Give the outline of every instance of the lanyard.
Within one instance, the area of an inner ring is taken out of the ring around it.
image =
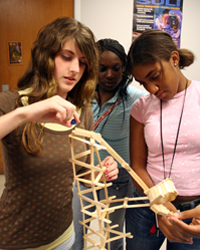
[[[172,159],[172,160],[171,164],[168,179],[171,175],[172,167],[173,167],[173,163],[175,155],[177,145],[181,123],[184,107],[186,96],[187,89],[188,83],[188,79],[186,79],[186,85],[184,98],[183,103],[181,114],[178,126],[176,138],[174,148]],[[160,134],[161,138],[162,154],[163,161],[164,175],[164,179],[166,179],[165,168],[164,150],[163,138],[162,125],[162,99],[160,102]]]

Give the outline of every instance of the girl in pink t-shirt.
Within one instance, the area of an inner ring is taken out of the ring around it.
[[[164,204],[168,209],[174,212],[188,210],[200,204],[200,122],[200,82],[188,80],[180,70],[194,62],[194,56],[191,51],[184,49],[177,49],[176,45],[171,37],[168,33],[158,30],[150,30],[144,32],[134,41],[129,51],[128,58],[128,70],[135,78],[150,94],[139,98],[133,105],[131,110],[130,131],[130,145],[131,165],[133,169],[146,184],[150,188],[167,178],[171,177],[178,192],[177,200]],[[168,249],[184,250],[187,249],[200,249],[200,229],[200,223],[195,222],[198,233],[195,237],[182,231],[178,231],[168,219],[159,215],[156,223],[154,213],[148,208],[134,208],[132,209],[127,209],[126,222],[127,231],[133,234],[133,239],[127,239],[127,250],[134,249],[156,250],[160,248],[166,236]],[[134,183],[137,189],[134,195],[139,196],[143,195],[143,189],[136,183]],[[191,219],[184,222],[191,223]]]

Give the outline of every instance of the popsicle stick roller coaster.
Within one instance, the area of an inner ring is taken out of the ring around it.
[[[176,198],[177,192],[171,178],[166,179],[157,185],[149,189],[139,176],[132,169],[108,144],[101,136],[101,135],[94,132],[78,128],[74,129],[69,137],[71,150],[71,160],[73,167],[74,177],[77,182],[78,190],[78,194],[80,199],[82,216],[84,220],[79,222],[83,225],[84,235],[84,250],[89,249],[95,246],[102,250],[106,250],[106,243],[109,250],[110,249],[109,242],[125,237],[134,237],[129,233],[124,233],[114,230],[118,225],[110,226],[109,214],[120,208],[128,208],[150,206],[151,210],[158,214],[165,216],[172,215],[172,214],[163,204]],[[120,163],[123,168],[125,168],[132,177],[141,187],[146,195],[146,197],[132,198],[125,197],[124,199],[115,199],[115,195],[109,198],[107,188],[113,184],[105,181],[104,172],[106,167],[101,164],[102,159],[100,159],[99,150],[106,150],[116,161]],[[77,140],[88,145],[88,149],[85,151],[78,154],[74,154],[74,140]],[[96,231],[89,227],[88,228],[88,223],[94,221],[96,218],[100,229]],[[128,205],[128,201],[132,201],[135,200],[148,200],[149,203],[133,205]],[[98,200],[97,190],[104,189],[105,199],[103,200]],[[77,166],[82,166],[88,170],[83,173],[77,174]],[[89,189],[82,191],[80,190],[80,183],[89,185]],[[95,153],[99,163],[99,167],[94,166],[94,155]],[[94,199],[90,199],[84,195],[92,191]],[[81,159],[90,156],[90,163],[84,163]],[[110,207],[110,203],[120,202],[121,205]],[[85,179],[83,177],[91,173],[91,180]],[[90,212],[87,210],[91,207],[97,208],[94,212]],[[94,242],[94,235],[98,236],[99,242]],[[83,200],[88,201],[90,205],[84,206]],[[89,220],[84,218],[86,214],[90,216]],[[110,233],[117,236],[110,238]],[[87,242],[91,242],[90,246],[88,246]]]

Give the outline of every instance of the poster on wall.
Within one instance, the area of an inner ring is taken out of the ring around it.
[[[12,64],[22,64],[22,57],[21,42],[8,42],[9,58],[9,63]]]
[[[159,29],[169,33],[172,37],[178,48],[180,48],[181,27],[182,23],[182,14],[183,0],[134,0],[133,19],[133,27],[132,38],[133,40],[145,30],[154,29]]]

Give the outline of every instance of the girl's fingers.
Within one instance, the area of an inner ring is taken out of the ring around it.
[[[79,116],[77,112],[75,111],[73,115],[75,121],[78,123],[80,122]]]
[[[79,122],[80,122],[79,116],[77,112],[76,111],[76,106],[69,102],[58,96],[55,96],[41,102],[36,104],[35,105],[34,103],[32,107],[37,109],[39,106],[39,113],[36,109],[37,112],[35,112],[39,122],[48,122],[59,123],[68,127],[71,127],[72,123],[71,124],[71,119],[74,119],[73,123],[75,124]],[[34,117],[31,119],[34,120]]]
[[[118,178],[118,172],[119,174],[118,166],[117,162],[112,158],[114,157],[109,156],[107,157],[102,161],[102,165],[107,167],[104,173],[106,178],[106,181],[114,180]]]
[[[118,178],[118,174],[119,172],[116,161],[115,163],[108,167],[105,172],[105,175],[108,180],[114,180]]]
[[[106,167],[110,166],[113,162],[114,161],[112,157],[109,156],[107,157],[102,161],[102,165],[106,166]]]

